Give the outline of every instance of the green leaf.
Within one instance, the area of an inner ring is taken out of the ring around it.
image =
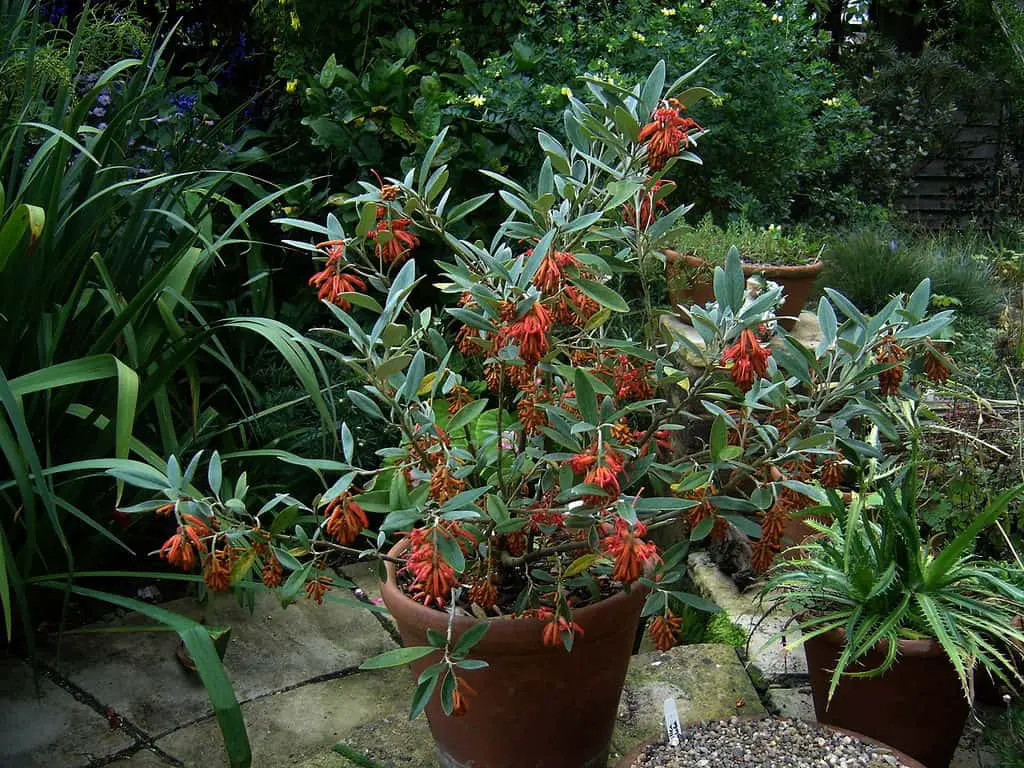
[[[418,350],[413,358],[400,391],[399,392],[399,399],[410,402],[415,399],[425,374],[425,356],[422,350]]]
[[[366,660],[358,668],[362,670],[378,669],[405,665],[417,660],[437,651],[433,646],[412,646],[394,649]]]
[[[661,99],[665,84],[666,74],[666,67],[664,59],[658,61],[642,87],[640,101],[645,112],[645,116],[650,114],[656,109],[658,104]]]
[[[208,466],[207,479],[210,489],[214,496],[218,496],[222,483],[222,472],[221,459],[218,451],[214,451],[211,456],[210,461]]]
[[[723,416],[717,415],[713,421],[710,436],[710,452],[712,461],[716,462],[720,461],[722,452],[727,444],[728,428],[725,420]]]
[[[490,626],[488,622],[480,621],[472,626],[463,633],[456,642],[451,652],[453,657],[460,658],[466,655],[471,649],[477,645],[484,636]]]
[[[715,523],[715,519],[712,515],[699,521],[697,525],[691,530],[689,538],[691,542],[701,541],[709,535]]]
[[[573,561],[568,567],[563,574],[565,578],[570,578],[579,575],[588,569],[604,556],[598,553],[591,553],[582,556]]]
[[[426,183],[430,174],[433,163],[436,156],[442,145],[447,134],[448,129],[446,126],[434,139],[425,154],[419,170],[418,179],[418,191],[422,196],[425,192]]]
[[[382,421],[386,420],[382,412],[377,404],[367,396],[359,391],[349,389],[346,393],[350,401],[366,414]]]
[[[330,88],[334,82],[337,70],[336,56],[332,53],[327,60],[324,65],[319,76],[319,82],[322,87],[326,89]]]
[[[451,208],[447,217],[447,225],[449,226],[461,220],[480,207],[493,197],[493,193],[488,193],[474,197]]]
[[[377,203],[373,202],[369,202],[363,205],[355,232],[358,237],[363,238],[367,237],[368,233],[376,226],[377,220]]]
[[[412,698],[409,719],[414,720],[422,713],[432,697],[437,685],[438,680],[438,676],[435,675],[418,684]]]
[[[447,428],[447,432],[454,432],[474,422],[483,412],[487,407],[490,402],[486,399],[479,399],[462,407],[450,421]]]
[[[574,377],[575,394],[577,407],[583,420],[590,424],[595,425],[600,423],[597,400],[593,387],[584,369],[576,367]]]
[[[690,593],[677,591],[669,591],[668,594],[673,598],[684,604],[701,611],[712,613],[722,612],[722,610],[719,606],[712,602]]]
[[[0,272],[3,272],[9,259],[15,254],[24,251],[31,252],[42,235],[45,222],[45,213],[43,209],[37,206],[23,204],[18,207],[0,229]]]
[[[615,291],[603,284],[584,278],[575,278],[570,281],[589,297],[603,306],[615,312],[626,313],[630,310],[625,300]]]

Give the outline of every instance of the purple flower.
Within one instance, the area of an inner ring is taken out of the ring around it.
[[[97,97],[97,103],[102,106],[106,106],[110,105],[112,99],[110,94],[109,89],[105,88]]]

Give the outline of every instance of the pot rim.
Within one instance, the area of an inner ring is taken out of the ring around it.
[[[922,658],[929,658],[946,657],[945,651],[937,640],[933,638],[916,639],[900,638],[898,642],[898,655]],[[819,639],[835,647],[842,647],[846,645],[846,634],[844,628],[836,628],[818,635],[805,642],[812,642]],[[883,638],[878,641],[873,650],[884,654],[887,650],[889,641]],[[802,617],[798,617],[798,621],[802,621]]]
[[[783,265],[749,262],[744,261],[742,265],[745,276],[749,277],[756,274],[763,274],[769,278],[777,277],[784,279],[809,279],[817,277],[824,267],[824,262],[816,258],[807,264],[791,265]],[[681,253],[672,249],[664,249],[663,252],[669,262],[681,260],[687,266],[693,268],[704,268],[712,265],[707,260],[690,253]]]
[[[772,718],[805,722],[822,729],[836,732],[853,737],[865,743],[886,749],[901,762],[901,768],[928,768],[908,755],[885,743],[852,730],[830,725],[806,718],[793,718],[777,717],[769,715],[743,715],[734,717],[740,720],[749,721],[762,720]],[[664,742],[666,736],[660,735],[643,741],[627,753],[615,764],[615,768],[632,768],[634,764],[648,746]],[[691,729],[704,724],[732,719],[730,718],[719,718],[698,721],[687,726],[683,730]]]
[[[456,616],[452,626],[458,634],[473,625],[484,622],[490,626],[480,644],[481,648],[493,642],[510,640],[527,630],[539,631],[546,622],[532,617],[514,618],[510,616],[481,619],[475,616]],[[427,626],[448,625],[448,612],[426,606],[411,599],[397,584],[397,569],[395,563],[385,560],[387,579],[381,584],[382,595],[386,595],[385,602],[394,601],[402,605],[405,612],[413,617],[417,623]],[[629,591],[622,590],[602,600],[573,611],[573,620],[585,626],[604,614],[608,606],[635,601],[646,596],[649,589],[636,582]],[[410,543],[408,539],[402,539],[388,550],[389,557],[398,557],[407,549]],[[601,636],[604,632],[597,632],[596,636]],[[589,632],[582,637],[590,638]]]

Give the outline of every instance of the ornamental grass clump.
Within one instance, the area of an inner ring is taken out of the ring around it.
[[[441,650],[443,659],[423,672],[411,710],[415,717],[437,689],[444,712],[457,715],[472,707],[471,679],[486,661],[467,657],[493,618],[539,620],[538,642],[568,652],[582,635],[574,612],[623,591],[642,590],[654,640],[661,649],[679,642],[683,607],[716,608],[681,588],[688,539],[661,550],[651,535],[682,520],[691,522],[690,541],[737,531],[761,541],[763,525],[774,537],[763,548],[769,561],[779,547],[771,511],[811,503],[813,478],[847,451],[872,450],[858,439],[858,419],[880,411],[879,375],[901,366],[900,395],[912,396],[921,372],[911,369],[928,337],[948,326],[949,314],[926,318],[928,285],[869,319],[840,297],[818,307],[826,339],[814,350],[773,327],[780,289],[749,296],[736,250],[715,273],[716,302],[689,310],[699,342],[625,300],[619,290],[623,274],[643,277],[661,256],[659,242],[689,208],[665,202],[675,187],[663,177],[679,162],[695,162],[700,129],[680,116],[683,108],[711,92],[666,81],[661,63],[632,91],[587,77],[588,101],[571,97],[564,116],[568,147],[542,131],[537,134],[545,159],[530,186],[487,170],[509,215],[488,241],[468,241],[453,234],[458,223],[496,196],[492,193],[457,203],[443,157],[443,130],[417,166],[401,178],[379,179],[348,200],[359,220],[351,233],[331,214],[324,225],[291,219],[280,222],[316,240],[288,242],[313,254],[319,270],[310,283],[337,323],[319,331],[332,341],[321,350],[345,364],[363,383],[344,392],[351,405],[400,434],[397,444],[363,457],[345,423],[339,429],[341,457],[335,461],[288,460],[331,476],[322,494],[307,504],[281,492],[257,509],[249,504],[244,474],[231,492],[223,482],[219,456],[211,459],[207,494],[191,485],[198,458],[182,473],[174,459],[159,469],[161,498],[133,508],[142,511],[171,502],[182,526],[192,514],[208,526],[189,562],[178,556],[174,565],[203,568],[209,588],[224,586],[223,569],[230,564],[229,585],[259,581],[278,590],[285,604],[303,594],[319,602],[343,580],[327,577],[330,558],[337,553],[393,564],[403,594],[427,607],[482,620],[457,639],[430,631],[427,646],[399,649],[367,663],[370,668],[407,663]],[[427,241],[442,251],[434,284],[445,302],[441,311],[412,305],[411,292],[424,280],[412,255]],[[876,363],[874,353],[889,335],[907,352],[899,362]]]

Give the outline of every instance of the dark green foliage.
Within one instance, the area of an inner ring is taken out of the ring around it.
[[[916,252],[903,248],[895,238],[875,230],[863,230],[846,235],[836,236],[829,244],[823,256],[825,264],[821,282],[847,296],[856,305],[866,312],[876,312],[882,309],[894,294],[904,292],[909,293],[928,273]]]

